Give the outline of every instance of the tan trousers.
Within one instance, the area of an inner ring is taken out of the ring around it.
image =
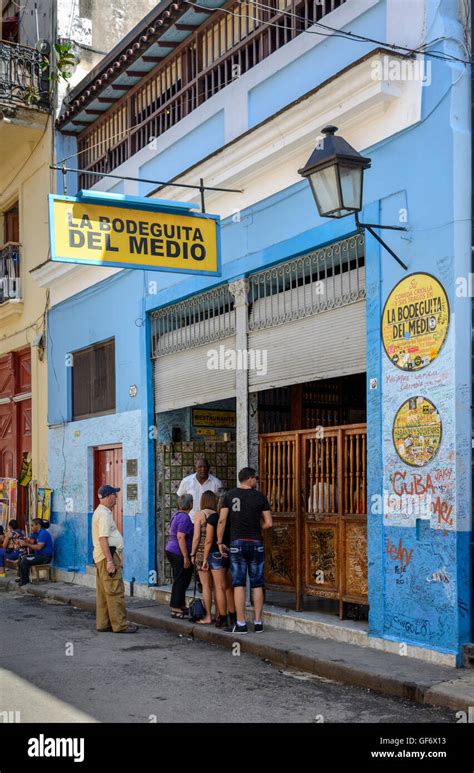
[[[124,586],[120,559],[114,554],[114,562],[117,571],[114,577],[110,577],[106,567],[107,561],[105,559],[96,564],[96,626],[97,630],[102,630],[110,628],[116,633],[127,628],[126,611],[124,595]]]

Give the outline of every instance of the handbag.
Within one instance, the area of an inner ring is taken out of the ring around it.
[[[189,619],[191,622],[195,622],[205,617],[206,611],[203,603],[201,599],[196,597],[196,590],[198,579],[197,571],[194,569],[195,582],[194,584],[193,597],[189,605]]]

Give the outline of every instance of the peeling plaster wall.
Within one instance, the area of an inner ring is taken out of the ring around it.
[[[157,5],[156,0],[54,0],[39,0],[25,9],[21,17],[20,40],[22,44],[34,47],[39,39],[45,39],[51,42],[60,39],[73,40],[79,62],[68,84],[61,83],[59,90],[59,105],[66,93],[86,75],[151,9]]]

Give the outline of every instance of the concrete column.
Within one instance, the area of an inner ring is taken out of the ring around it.
[[[237,367],[236,372],[236,457],[237,471],[248,465],[248,441],[249,437],[248,426],[248,372],[246,368]],[[249,283],[245,277],[229,283],[229,289],[235,300],[236,328],[236,351],[247,351],[248,335],[247,331],[248,313],[248,291]]]

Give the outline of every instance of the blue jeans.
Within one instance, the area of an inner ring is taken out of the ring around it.
[[[217,551],[211,551],[208,556],[208,565],[211,570],[218,570],[222,569],[226,570],[229,566],[229,559],[221,554],[218,549]]]
[[[247,571],[248,572],[251,588],[264,587],[264,572],[265,556],[263,543],[259,540],[236,540],[231,542],[230,549],[230,564],[233,587],[246,586]]]
[[[18,559],[20,555],[20,551],[7,548],[8,549],[0,548],[0,566],[3,567],[4,565],[5,559],[12,561],[14,561]]]

